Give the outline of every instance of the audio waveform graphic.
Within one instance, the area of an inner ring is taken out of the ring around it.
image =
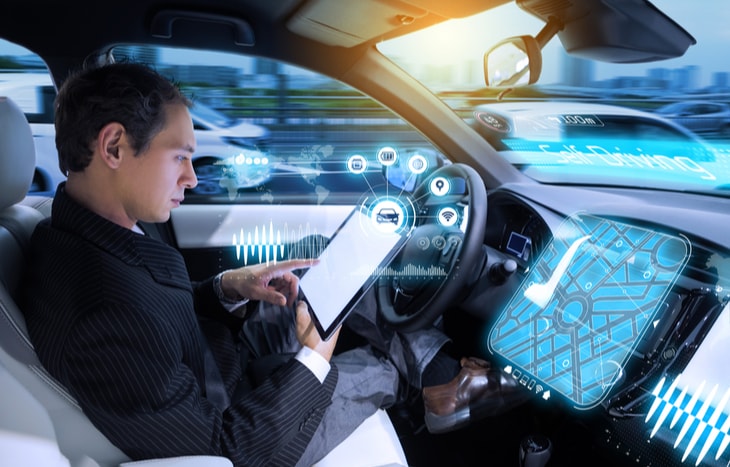
[[[292,229],[286,224],[281,229],[273,227],[273,221],[267,225],[257,226],[251,231],[246,231],[242,228],[237,236],[234,232],[232,239],[232,244],[236,252],[236,259],[239,261],[243,260],[244,265],[248,265],[250,261],[256,263],[275,263],[288,259],[306,259],[318,257],[326,245],[327,240],[308,224],[298,226]]]
[[[677,436],[673,448],[681,448],[680,444],[684,439],[686,444],[682,458],[683,463],[694,450],[697,456],[695,465],[699,465],[709,452],[716,462],[725,452],[730,443],[730,418],[727,411],[730,399],[730,388],[721,388],[717,383],[710,389],[704,380],[695,391],[688,391],[687,387],[682,388],[678,384],[681,374],[665,390],[664,386],[667,382],[666,377],[662,378],[652,393],[655,399],[646,417],[647,423],[657,414],[650,437],[654,436],[662,426],[670,430]]]
[[[427,279],[437,277],[444,277],[448,275],[443,268],[435,266],[426,267],[410,264],[402,268],[398,269],[388,266],[385,267],[379,266],[371,273],[355,266],[347,273],[364,279],[367,277],[373,278],[386,277],[399,278],[403,277]]]
[[[434,266],[424,267],[420,265],[408,264],[399,269],[395,269],[390,266],[384,267],[378,267],[374,273],[375,276],[398,277],[443,277],[447,275],[446,271],[442,267]]]

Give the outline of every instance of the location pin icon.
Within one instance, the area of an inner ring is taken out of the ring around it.
[[[449,192],[449,188],[450,186],[448,180],[442,177],[437,177],[432,180],[430,184],[430,189],[432,193],[436,196],[442,196]]]

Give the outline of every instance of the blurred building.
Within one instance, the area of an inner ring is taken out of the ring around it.
[[[564,53],[563,58],[562,77],[561,82],[566,85],[577,87],[586,87],[591,86],[594,80],[594,70],[595,64],[591,61]]]
[[[278,61],[260,58],[256,58],[254,61],[254,73],[258,75],[276,75],[281,73],[281,65]]]
[[[700,88],[699,77],[699,67],[693,65],[671,70],[670,89],[678,91],[684,91],[696,89]]]
[[[242,76],[241,72],[238,68],[226,66],[194,65],[173,65],[165,67],[163,71],[175,76],[176,80],[186,85],[194,85],[197,83],[204,83],[208,86],[217,87],[238,87],[241,81]]]
[[[159,64],[160,52],[159,48],[150,46],[142,46],[126,45],[124,46],[118,46],[113,48],[113,53],[115,60],[119,61],[128,60],[145,63],[152,65],[156,65]]]
[[[725,91],[730,89],[730,73],[726,72],[716,72],[712,74],[711,81],[711,88],[718,91]]]

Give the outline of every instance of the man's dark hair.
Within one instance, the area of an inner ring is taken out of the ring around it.
[[[71,75],[63,83],[56,98],[55,115],[56,143],[61,171],[66,175],[70,171],[83,171],[90,163],[92,156],[92,143],[105,125],[115,121],[124,126],[136,155],[146,150],[154,136],[165,127],[166,105],[179,103],[189,107],[191,103],[175,84],[147,66],[139,63],[123,62],[82,70]]]

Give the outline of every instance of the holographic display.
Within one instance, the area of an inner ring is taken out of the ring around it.
[[[557,229],[553,240],[531,269],[522,285],[501,314],[488,337],[489,350],[507,361],[506,368],[529,388],[539,388],[544,399],[555,393],[561,394],[577,408],[586,409],[596,406],[604,399],[621,375],[626,361],[647,329],[656,318],[656,313],[687,260],[690,246],[685,239],[616,221],[588,215],[576,215],[568,219]]]
[[[651,428],[650,438],[654,438],[660,430],[664,431],[663,438],[673,440],[673,448],[682,453],[681,462],[694,458],[694,465],[698,465],[705,460],[717,461],[724,456],[723,466],[730,462],[730,376],[726,368],[726,361],[730,348],[730,303],[724,309],[702,342],[682,373],[673,378],[666,376],[661,379],[652,392],[654,399],[645,420]]]

